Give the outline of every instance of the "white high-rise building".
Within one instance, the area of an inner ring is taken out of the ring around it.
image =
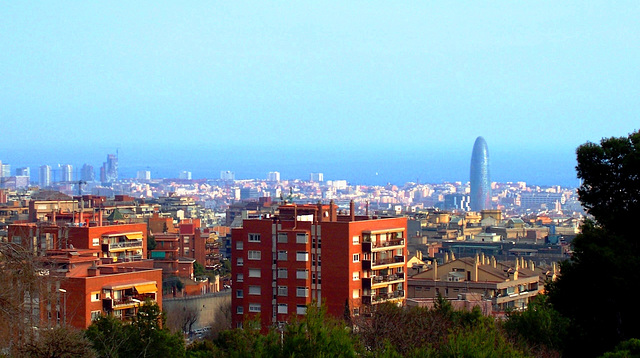
[[[267,180],[269,181],[278,182],[280,181],[280,173],[276,171],[274,172],[269,172],[267,176]]]
[[[137,171],[137,176],[135,177],[139,180],[150,180],[151,178],[151,172],[147,170],[140,170],[142,171]]]
[[[323,173],[310,173],[310,182],[322,182],[324,181],[323,177]]]
[[[179,179],[191,180],[192,178],[192,173],[189,171],[181,171],[179,174]]]
[[[39,169],[39,184],[41,188],[47,187],[51,185],[51,167],[48,165],[41,165]]]
[[[66,164],[61,166],[61,181],[64,181],[69,182],[73,181],[73,169],[72,165],[68,164]]]
[[[223,180],[235,180],[235,173],[231,171],[227,170],[225,171],[221,171],[220,174],[220,179]]]

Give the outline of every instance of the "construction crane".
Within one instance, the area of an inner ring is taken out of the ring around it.
[[[82,196],[82,185],[86,185],[87,183],[87,182],[83,180],[80,180],[76,181],[62,181],[54,183],[56,184],[62,184],[60,185],[68,184],[77,185],[78,192],[78,196]]]

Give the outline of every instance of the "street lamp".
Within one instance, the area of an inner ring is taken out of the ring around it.
[[[57,290],[63,294],[63,305],[64,325],[66,326],[67,321],[66,312],[66,296],[67,290],[61,288]]]

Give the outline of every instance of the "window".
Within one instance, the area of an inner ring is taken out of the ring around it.
[[[93,238],[92,241],[92,246],[99,246],[99,238]]]
[[[359,298],[360,296],[360,290],[358,289],[353,289],[352,296],[352,298]]]
[[[287,286],[278,286],[277,288],[277,292],[278,296],[287,296],[288,294],[288,290]]]
[[[248,235],[248,242],[260,242],[260,234],[251,233],[249,234]]]
[[[353,236],[352,243],[353,241],[353,245],[359,245],[360,243],[360,236]]]
[[[185,256],[189,255],[189,247],[184,247],[183,252]]]
[[[243,306],[237,306],[236,311],[237,314],[242,314],[244,313]]]
[[[288,278],[288,272],[286,268],[278,268],[277,275],[278,278]]]
[[[94,291],[96,292],[91,292],[91,302],[99,302],[100,300],[100,291]]]
[[[296,234],[296,243],[299,244],[304,244],[308,243],[308,234],[304,233],[300,233]]]
[[[243,242],[241,241],[236,241],[236,250],[243,250]]]
[[[253,303],[249,304],[249,312],[261,312],[261,304],[257,303]]]
[[[16,244],[21,244],[21,240],[22,241],[20,236],[13,236],[12,238],[12,242]]]
[[[288,241],[287,233],[278,233],[277,239],[277,243],[287,243]]]
[[[251,260],[260,260],[261,258],[261,251],[253,250],[249,250],[248,253],[248,259]]]
[[[260,295],[261,293],[261,287],[259,286],[249,286],[249,295]]]
[[[296,261],[308,261],[309,257],[309,256],[308,252],[297,252],[296,257]]]
[[[296,309],[296,313],[300,315],[306,315],[307,308],[306,305],[297,305]]]
[[[287,259],[287,251],[283,250],[279,250],[278,253],[277,259],[280,261],[286,261]]]
[[[308,270],[297,270],[296,273],[296,278],[299,279],[308,279]]]
[[[360,262],[360,254],[353,254],[353,260],[354,264],[356,262]]]
[[[91,311],[91,321],[94,321],[101,317],[101,311],[99,310],[95,311]]]
[[[278,304],[277,311],[278,314],[287,314],[288,312],[288,305],[286,304]]]
[[[236,290],[236,297],[239,298],[243,298],[243,290],[239,289],[240,290]]]
[[[243,266],[243,258],[237,258],[237,266]]]
[[[357,281],[360,280],[360,272],[358,271],[354,272],[353,273],[353,281]]]
[[[244,274],[241,273],[237,274],[237,276],[236,281],[239,282],[243,282],[243,275]]]
[[[297,287],[296,292],[296,297],[308,297],[308,291],[309,291],[308,287]]]
[[[252,269],[250,268],[249,270],[248,277],[256,278],[260,278],[261,276],[261,270],[259,269]]]
[[[189,242],[189,236],[184,236],[183,239],[184,244],[188,244]]]

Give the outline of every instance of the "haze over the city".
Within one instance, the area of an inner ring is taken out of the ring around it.
[[[285,178],[306,178],[311,171],[323,171],[328,179],[345,179],[359,183],[468,181],[472,143],[481,134],[489,145],[492,180],[576,186],[574,148],[587,141],[599,141],[602,137],[623,136],[637,129],[640,50],[640,5],[636,2],[556,2],[514,3],[505,1],[467,4],[442,3],[335,2],[318,4],[197,2],[188,6],[145,2],[128,3],[18,2],[4,4],[0,16],[0,115],[2,139],[0,160],[15,167],[62,163],[99,165],[107,154],[119,149],[122,176],[134,176],[136,170],[150,169],[155,177],[175,177],[178,170],[191,170],[194,177],[217,177],[220,170],[235,170],[237,178],[264,177],[267,171],[279,170]]]

